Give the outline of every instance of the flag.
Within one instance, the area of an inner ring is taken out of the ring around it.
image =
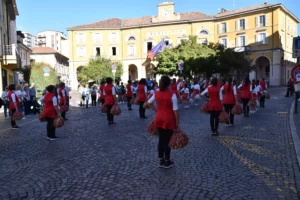
[[[165,43],[164,38],[153,48],[151,49],[153,50],[148,51],[147,56],[152,60],[154,60],[154,58],[156,55],[158,53],[164,50],[166,47]]]

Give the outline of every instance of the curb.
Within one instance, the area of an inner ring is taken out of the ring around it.
[[[289,119],[290,127],[292,135],[294,145],[297,157],[298,164],[300,167],[300,139],[298,134],[297,131],[295,124],[294,117],[294,110],[295,100],[294,100],[291,106],[289,115]]]

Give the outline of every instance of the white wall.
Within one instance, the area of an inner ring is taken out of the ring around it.
[[[67,39],[65,35],[64,36],[61,32],[55,31],[42,31],[37,34],[37,37],[38,43],[41,39],[39,39],[38,36],[45,36],[47,37],[42,39],[46,41],[46,45],[42,45],[44,46],[52,48],[57,51],[64,55],[62,49],[62,41],[66,40]],[[53,37],[53,41],[52,39]]]
[[[61,43],[61,53],[65,56],[69,58],[70,57],[69,52],[69,40],[62,40]]]

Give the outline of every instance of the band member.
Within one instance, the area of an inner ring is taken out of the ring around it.
[[[211,87],[208,88],[204,90],[200,95],[208,101],[209,100],[209,105],[208,110],[210,113],[210,124],[213,137],[219,135],[218,129],[219,123],[219,117],[220,113],[223,109],[223,107],[221,101],[220,92],[220,88],[218,85],[218,80],[215,76],[211,81]],[[206,96],[204,95],[208,93],[209,99]]]
[[[179,127],[179,114],[178,109],[177,96],[173,92],[169,90],[169,88],[171,81],[168,76],[162,76],[159,85],[159,90],[149,99],[148,104],[150,104],[150,107],[156,111],[155,125],[159,132],[158,155],[159,159],[159,167],[169,168],[174,166],[174,162],[170,160],[171,149],[168,146],[174,130]],[[156,100],[157,108],[152,105]]]
[[[265,96],[267,92],[267,84],[264,78],[262,78],[260,82],[260,85],[262,89],[262,94],[260,100],[260,107],[264,108],[265,106]]]
[[[127,106],[129,111],[134,109],[131,108],[131,102],[130,104],[132,97],[133,99],[132,85],[132,81],[130,80],[128,80],[128,83],[126,87],[126,92],[127,102]]]
[[[144,119],[148,117],[145,116],[145,108],[143,107],[145,102],[147,101],[147,92],[146,79],[142,78],[139,83],[138,88],[138,97],[139,107],[140,105],[139,110],[140,118]]]
[[[9,84],[8,90],[9,88],[8,97],[9,103],[9,107],[11,115],[11,123],[12,129],[16,129],[20,128],[16,125],[16,122],[13,116],[15,112],[19,112],[20,108],[20,103],[18,98],[14,91],[15,91],[16,87],[16,85],[15,84],[11,84],[10,86]]]
[[[59,106],[62,107],[62,106],[66,107],[67,103],[67,95],[65,89],[65,83],[60,83],[58,91],[58,96]],[[66,112],[64,111],[62,113],[61,111],[61,116],[65,121],[69,120],[66,118]]]
[[[244,115],[245,117],[249,117],[249,113],[250,107],[249,109],[248,103],[252,97],[251,92],[252,94],[252,89],[249,77],[246,77],[243,83],[238,86],[239,90],[240,88],[242,93],[241,97],[243,102]]]
[[[234,124],[234,116],[231,111],[234,106],[235,105],[237,101],[236,100],[237,90],[236,92],[236,87],[232,82],[232,78],[228,78],[227,82],[223,87],[222,85],[220,95],[222,100],[223,99],[223,104],[225,108],[225,110],[228,114],[229,118],[229,122],[226,123],[227,126],[233,126]],[[223,97],[223,91],[225,95],[224,98]]]
[[[106,79],[106,84],[104,88],[105,103],[107,107],[107,116],[108,124],[109,126],[113,126],[117,124],[114,121],[114,115],[111,114],[111,110],[113,106],[117,104],[116,94],[116,90],[112,83],[113,79],[109,77],[107,78]]]

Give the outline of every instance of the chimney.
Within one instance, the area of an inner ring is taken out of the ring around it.
[[[225,13],[227,10],[223,8],[221,8],[221,13]]]
[[[264,5],[268,5],[268,4],[267,0],[265,3],[264,1]]]

